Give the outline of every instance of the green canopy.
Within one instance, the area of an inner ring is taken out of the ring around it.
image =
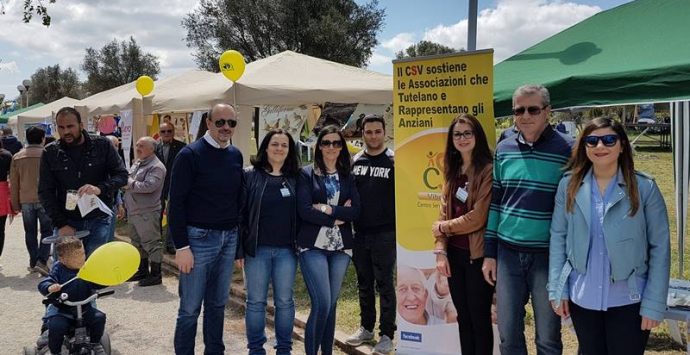
[[[7,123],[10,117],[20,114],[21,113],[40,107],[45,105],[42,103],[38,103],[31,106],[20,109],[14,110],[15,111],[10,111],[0,115],[0,123],[4,124],[8,124]]]
[[[637,0],[597,14],[496,65],[494,69],[495,82],[494,86],[495,116],[509,116],[512,104],[512,93],[519,86],[531,83],[542,84],[548,88],[551,94],[551,104],[555,108],[680,100],[690,98],[690,20],[690,0]]]

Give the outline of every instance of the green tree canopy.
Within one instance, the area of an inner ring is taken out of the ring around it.
[[[464,49],[459,50],[449,47],[445,46],[441,44],[429,41],[423,40],[418,43],[410,46],[403,51],[396,52],[396,58],[399,59],[432,55],[454,53],[460,51],[464,51]]]
[[[360,67],[366,64],[378,42],[376,36],[383,26],[385,15],[385,9],[379,9],[377,0],[360,5],[353,0],[330,0],[312,1],[290,0],[202,0],[200,6],[186,16],[181,24],[187,31],[186,40],[188,47],[195,49],[194,57],[200,69],[219,72],[218,59],[224,50],[233,49],[240,51],[249,62],[273,55],[285,50],[289,50],[337,62]]]
[[[71,68],[62,70],[59,65],[49,66],[43,68],[39,68],[31,77],[32,84],[30,88],[29,97],[29,104],[31,105],[42,102],[46,104],[67,96],[78,99],[82,99],[82,88],[76,71]]]
[[[118,43],[116,39],[107,44],[98,51],[90,47],[86,49],[86,53],[81,66],[82,70],[87,74],[87,81],[85,84],[85,89],[90,95],[134,81],[140,76],[147,75],[151,77],[155,80],[160,71],[160,65],[157,57],[149,53],[144,53],[132,36],[128,41],[123,41]]]

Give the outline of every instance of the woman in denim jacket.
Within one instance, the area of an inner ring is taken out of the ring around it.
[[[643,354],[651,330],[663,320],[669,279],[670,261],[669,227],[666,207],[662,196],[653,178],[635,171],[630,143],[622,125],[610,118],[595,118],[584,128],[567,168],[568,172],[559,183],[551,227],[549,279],[548,290],[554,311],[562,317],[572,317],[580,348],[581,354]]]

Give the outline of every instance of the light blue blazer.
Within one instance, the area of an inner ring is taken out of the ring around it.
[[[611,201],[605,206],[603,229],[606,246],[610,261],[612,281],[627,280],[632,300],[641,300],[641,315],[648,318],[661,321],[665,312],[669,280],[670,264],[670,237],[667,210],[663,197],[653,178],[637,171],[635,175],[637,181],[640,201],[637,213],[633,216],[629,216],[630,202],[626,192],[626,185],[621,173]],[[582,274],[586,273],[590,238],[591,200],[591,178],[592,170],[590,169],[577,192],[572,212],[566,212],[567,186],[571,178],[571,172],[566,173],[560,181],[555,200],[555,206],[551,224],[549,275],[548,290],[550,300],[569,299],[568,277],[573,269]],[[638,290],[635,275],[647,280],[645,290]]]

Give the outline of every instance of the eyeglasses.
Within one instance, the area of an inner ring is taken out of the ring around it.
[[[466,139],[470,139],[474,137],[474,132],[470,130],[468,130],[463,132],[455,131],[452,133],[453,139],[458,140],[459,140],[462,138]]]
[[[230,128],[235,128],[237,125],[238,121],[234,119],[219,119],[214,122],[215,127],[220,128],[221,128],[227,123]]]
[[[172,130],[160,130],[160,133],[164,134],[167,133],[171,133],[174,131]]]
[[[611,134],[607,135],[599,136],[592,135],[586,136],[585,139],[586,147],[593,148],[597,146],[600,140],[606,147],[611,147],[615,146],[619,138],[617,134]]]
[[[342,140],[337,140],[331,141],[327,140],[323,140],[320,142],[320,146],[323,147],[327,147],[340,148],[344,145],[342,145]]]
[[[530,106],[526,108],[520,106],[513,109],[513,112],[515,116],[523,116],[526,110],[530,115],[537,115],[541,113],[544,108],[548,107],[548,105],[546,105],[541,107],[535,106]]]

